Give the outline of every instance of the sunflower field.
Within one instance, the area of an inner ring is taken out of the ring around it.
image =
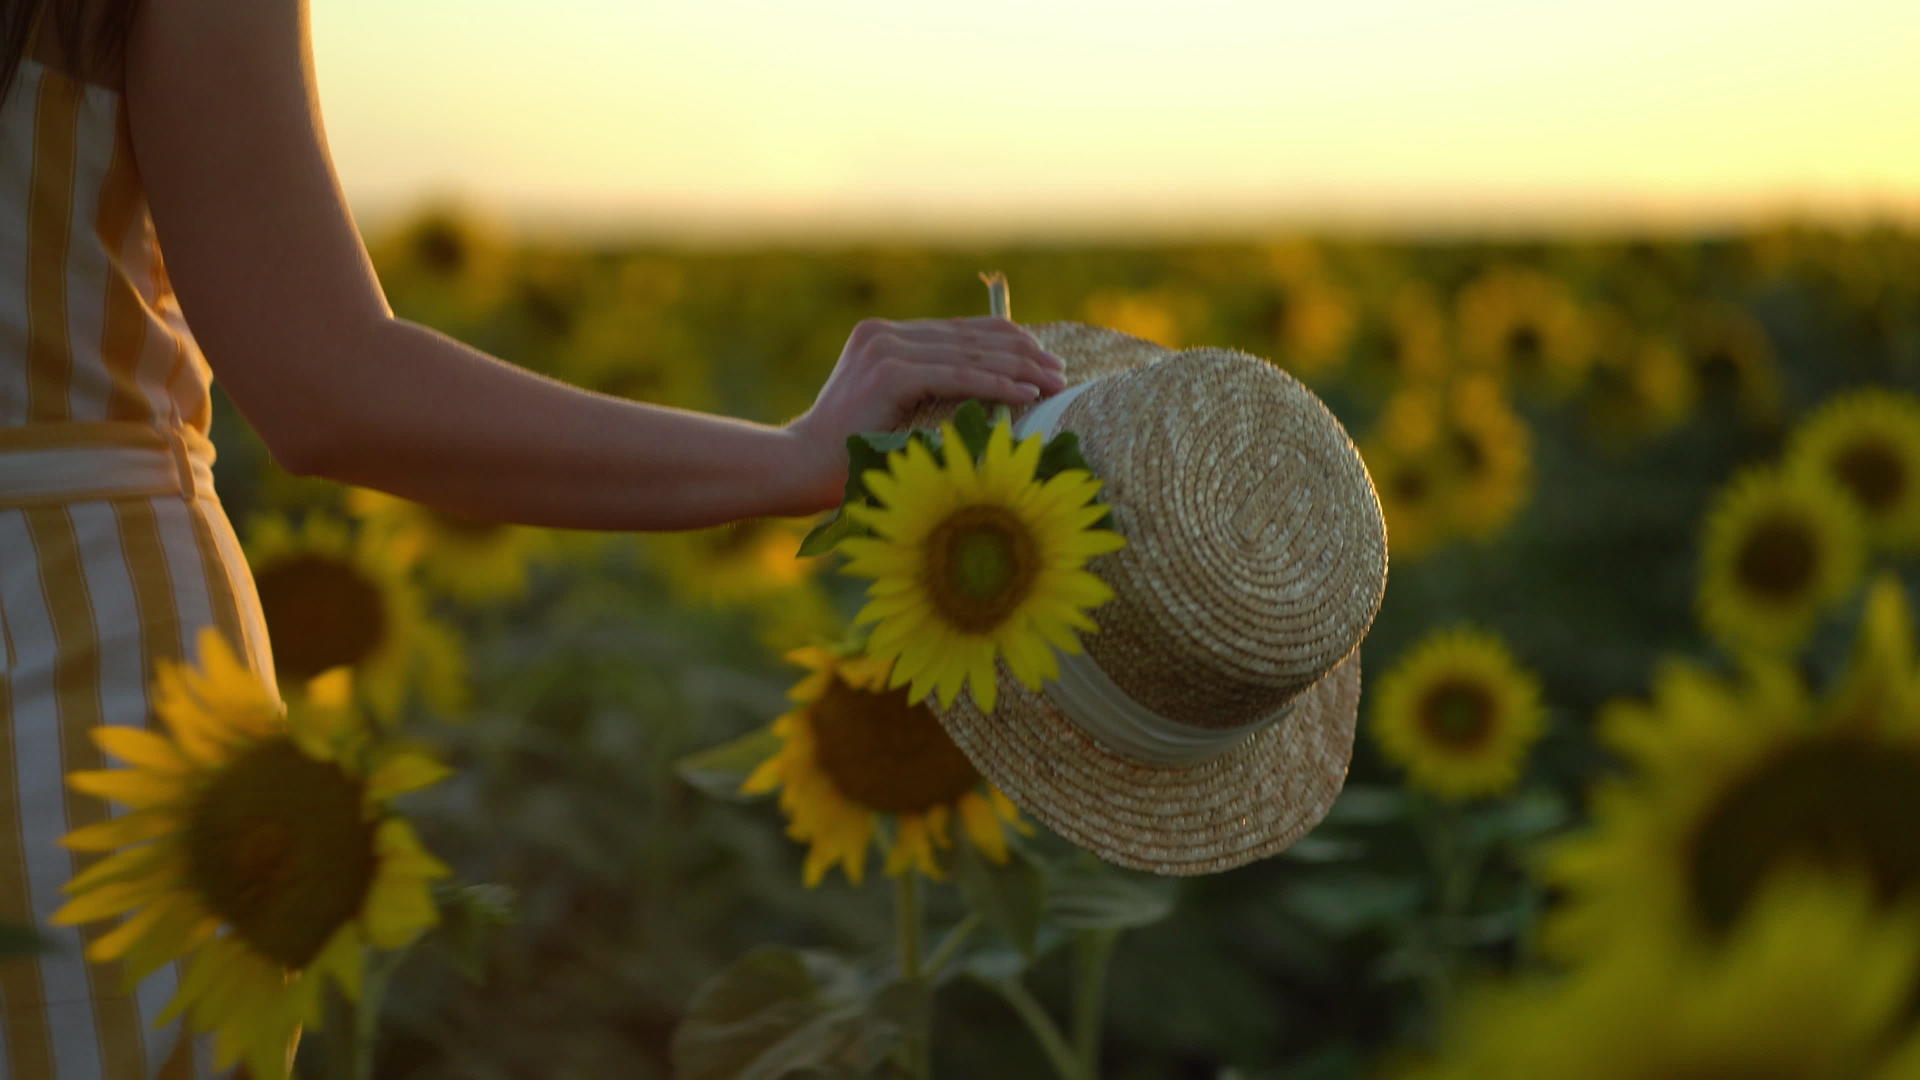
[[[253,563],[283,688],[346,665],[374,722],[439,766],[390,792],[418,839],[401,864],[437,899],[438,923],[379,971],[378,1012],[304,1037],[294,1075],[414,1078],[931,1077],[1316,1080],[1346,1077],[1920,1077],[1920,654],[1912,613],[1920,537],[1920,234],[1791,226],[1720,235],[1477,242],[1298,236],[1167,244],[721,250],[543,245],[441,206],[371,239],[394,311],[527,368],[611,394],[779,424],[806,410],[858,320],[985,314],[980,271],[1005,272],[1019,322],[1082,321],[1168,345],[1238,348],[1293,373],[1325,401],[1361,450],[1387,520],[1392,572],[1366,642],[1359,732],[1345,789],[1324,823],[1282,855],[1209,877],[1165,878],[1111,868],[1051,834],[980,777],[909,692],[839,645],[868,596],[857,549],[801,557],[810,521],[763,520],[679,535],[604,535],[494,526],[280,471],[224,400],[216,417],[217,483]]]

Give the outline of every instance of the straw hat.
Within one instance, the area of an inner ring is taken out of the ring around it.
[[[1061,656],[1061,677],[1030,691],[1000,664],[996,710],[983,716],[964,693],[947,709],[930,700],[945,729],[978,770],[1025,811],[1068,839],[1117,864],[1172,875],[1226,870],[1279,852],[1321,820],[1343,784],[1354,736],[1360,685],[1359,646],[1382,600],[1387,566],[1385,527],[1372,483],[1347,433],[1315,395],[1280,369],[1247,353],[1207,347],[1176,352],[1116,331],[1072,322],[1028,326],[1036,339],[1065,361],[1068,390],[1015,413],[1017,432],[1074,430],[1128,546],[1088,564],[1117,596],[1091,613],[1100,630],[1083,636],[1084,656]],[[921,408],[909,426],[930,428],[952,413],[953,402]]]

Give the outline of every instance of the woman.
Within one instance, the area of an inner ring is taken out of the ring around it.
[[[471,518],[586,529],[680,530],[762,515],[811,515],[840,501],[847,433],[892,427],[926,396],[1022,403],[1062,388],[1060,362],[1009,321],[988,318],[860,323],[809,411],[784,426],[767,426],[592,394],[516,368],[390,313],[332,171],[316,99],[305,0],[8,0],[0,20],[0,233],[0,622],[7,666],[0,688],[0,923],[45,925],[77,863],[55,839],[110,812],[101,801],[62,788],[64,772],[101,765],[84,732],[98,724],[147,724],[147,687],[158,662],[182,657],[203,626],[219,626],[266,679],[273,664],[252,581],[212,485],[208,387],[215,375],[282,467],[408,497]],[[80,960],[83,935],[66,931],[51,956],[0,961],[0,1050],[12,1078],[191,1076],[206,1066],[174,1029],[146,1030],[174,989],[170,970],[122,995],[116,973]]]

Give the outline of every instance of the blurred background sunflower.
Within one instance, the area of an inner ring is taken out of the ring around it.
[[[418,585],[407,577],[394,552],[365,534],[356,537],[341,519],[310,513],[299,526],[282,517],[259,517],[249,524],[246,549],[273,649],[276,669],[284,685],[293,689],[338,666],[352,671],[354,689],[382,719],[394,718],[414,695],[441,711],[456,708],[462,696],[463,662],[457,635],[427,611]]]
[[[797,554],[806,531],[801,523],[787,519],[755,518],[724,526],[648,535],[645,548],[662,578],[682,603],[698,608],[734,608],[785,595],[803,587],[818,571],[821,559]]]
[[[1393,1074],[1403,1080],[1530,1080],[1541,1077],[1604,1080],[1626,1077],[1772,1077],[1903,1080],[1920,1074],[1920,1039],[1909,1021],[1909,1008],[1920,965],[1920,937],[1911,906],[1892,913],[1876,911],[1859,883],[1783,875],[1765,890],[1723,945],[1709,947],[1688,938],[1645,933],[1615,944],[1569,978],[1537,977],[1522,984],[1483,989],[1458,1015],[1434,1061]]]
[[[1463,364],[1489,372],[1519,392],[1564,397],[1583,381],[1593,357],[1592,333],[1588,320],[1569,290],[1559,280],[1528,268],[1504,266],[1487,269],[1461,289],[1457,302],[1456,324]]]
[[[1869,671],[1898,680],[1901,694],[1860,697],[1838,688],[1824,708],[1795,672],[1775,663],[1759,663],[1742,676],[1722,677],[1680,662],[1666,666],[1650,703],[1618,702],[1601,717],[1601,735],[1629,766],[1628,776],[1601,782],[1592,793],[1593,824],[1551,846],[1541,864],[1547,880],[1565,892],[1565,902],[1543,922],[1545,942],[1569,955],[1596,956],[1644,925],[1712,941],[1726,934],[1749,908],[1764,882],[1786,867],[1840,877],[1858,875],[1881,906],[1903,904],[1920,888],[1920,835],[1908,827],[1911,793],[1920,781],[1920,720],[1900,709],[1915,668],[1909,622],[1884,593],[1876,617],[1863,625],[1852,666],[1856,674],[1837,685],[1858,686]],[[1895,661],[1887,657],[1895,648],[1909,651]]]
[[[1784,652],[1802,643],[1818,621],[1856,585],[1864,569],[1865,549],[1859,516],[1844,494],[1824,476],[1756,467],[1735,478],[1715,499],[1707,515],[1701,549],[1698,594],[1702,625],[1732,648]]]
[[[1008,857],[1005,829],[1030,832],[1009,800],[980,776],[926,705],[909,702],[907,690],[887,688],[890,661],[810,646],[788,653],[788,659],[810,671],[788,694],[795,707],[772,724],[780,747],[750,774],[741,790],[749,795],[778,791],[780,807],[789,820],[788,835],[809,845],[802,878],[812,888],[837,864],[855,886],[861,883],[871,848],[880,842],[888,875],[916,872],[938,880],[946,877],[938,850],[952,847],[956,827],[987,859],[1004,863]],[[890,836],[882,831],[881,821],[890,824]]]
[[[1545,726],[1538,679],[1520,666],[1502,640],[1484,630],[1463,627],[1434,632],[1401,658],[1381,682],[1373,698],[1371,731],[1387,758],[1408,771],[1408,783],[1443,798],[1455,800],[1497,794],[1512,788],[1522,773],[1528,753]]]
[[[368,489],[354,488],[348,494],[348,505],[376,545],[383,547],[401,568],[417,570],[422,580],[444,594],[472,607],[519,599],[527,592],[529,565],[548,548],[548,536],[543,530],[473,519]]]
[[[1822,476],[1851,499],[1873,544],[1905,551],[1920,545],[1920,396],[1870,386],[1833,397],[1798,424],[1786,453],[1787,467]]]
[[[89,960],[124,959],[130,981],[184,957],[185,972],[162,1020],[186,1013],[194,1030],[214,1032],[218,1068],[241,1062],[260,1080],[287,1076],[300,1028],[321,1024],[329,982],[350,1000],[359,995],[366,948],[401,949],[438,920],[427,884],[450,871],[422,848],[409,823],[387,811],[388,799],[438,782],[448,771],[429,756],[376,735],[349,710],[347,673],[335,670],[291,713],[234,657],[217,631],[208,629],[197,644],[203,667],[167,666],[160,669],[154,707],[169,734],[128,727],[98,727],[88,732],[105,752],[128,762],[129,768],[72,772],[68,779],[74,789],[122,803],[130,814],[71,832],[61,842],[74,850],[112,852],[63,887],[71,899],[53,918],[58,925],[132,914],[88,948]]]

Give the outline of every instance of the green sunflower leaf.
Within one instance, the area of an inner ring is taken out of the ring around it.
[[[1160,921],[1174,911],[1176,894],[1172,883],[1140,874],[1133,874],[1082,862],[1058,864],[1049,868],[1044,916],[1048,921],[1070,929],[1120,929],[1141,927]]]
[[[967,400],[953,414],[952,423],[972,459],[978,462],[985,453],[993,428],[984,406],[977,400]]]
[[[900,1047],[908,1027],[926,1007],[923,989],[877,986],[846,960],[824,951],[764,946],[754,949],[698,989],[671,1041],[672,1074],[685,1080],[766,1080],[811,1071],[833,1076],[866,1075]]]
[[[1036,469],[1036,479],[1045,480],[1061,472],[1075,468],[1092,473],[1079,448],[1077,434],[1070,431],[1056,433],[1043,447]]]
[[[1077,433],[1070,431],[1062,431],[1053,436],[1043,447],[1035,472],[1036,482],[1044,481],[1059,473],[1074,469],[1082,470],[1092,474],[1092,469],[1083,456],[1079,446]],[[1112,516],[1109,512],[1091,524],[1088,528],[1102,528],[1111,526]],[[1096,496],[1094,502],[1099,503],[1105,501]]]
[[[849,459],[848,477],[845,486],[842,505],[816,525],[803,540],[798,552],[802,558],[828,554],[842,539],[863,533],[865,528],[845,512],[845,506],[870,499],[863,480],[867,470],[886,469],[888,454],[904,447],[913,437],[912,433],[869,432],[850,435],[846,443]]]
[[[741,794],[739,788],[755,768],[781,748],[783,741],[769,725],[732,740],[678,759],[675,764],[676,773],[688,784],[713,797],[734,801],[745,801],[754,797]]]
[[[452,965],[463,977],[476,984],[486,981],[489,952],[501,929],[512,924],[515,918],[515,893],[507,886],[490,883],[438,886],[434,890],[434,900],[441,913],[441,921],[434,933],[450,950]]]
[[[1036,940],[1046,896],[1045,876],[1039,865],[1017,846],[1010,847],[1008,862],[996,865],[975,849],[970,843],[959,843],[952,861],[954,877],[969,905],[976,911],[1030,962],[1034,959]]]
[[[863,528],[846,513],[843,506],[813,527],[802,541],[797,554],[801,557],[812,557],[826,554],[845,538],[859,534]]]

